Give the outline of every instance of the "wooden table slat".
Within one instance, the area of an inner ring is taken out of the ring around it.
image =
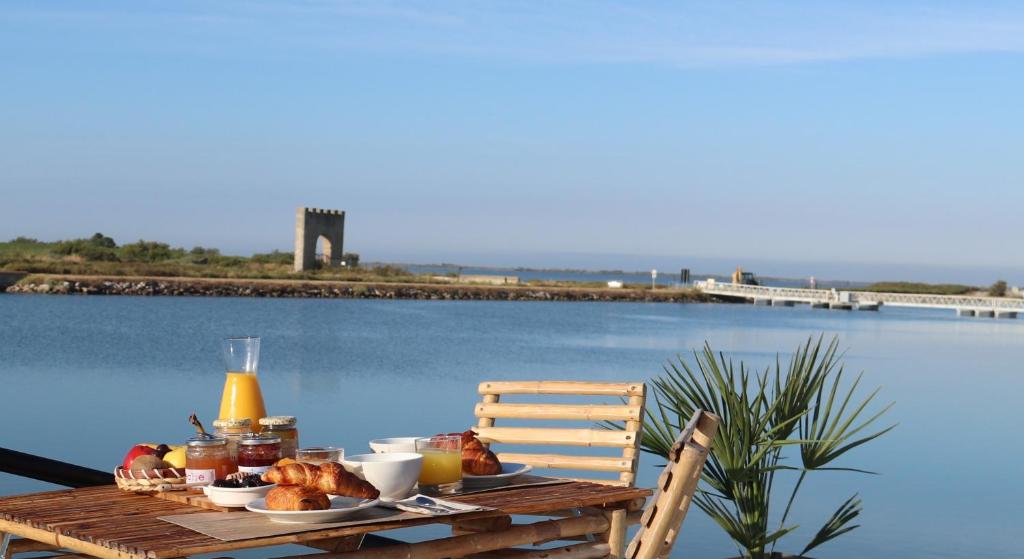
[[[18,535],[28,535],[42,541],[47,533],[65,543],[77,541],[115,551],[124,556],[151,559],[162,559],[256,547],[307,542],[397,528],[447,522],[444,518],[427,518],[363,525],[230,542],[225,542],[158,519],[162,516],[208,512],[209,510],[190,504],[124,492],[113,486],[105,486],[7,497],[0,497],[0,519],[9,522],[9,530]],[[484,518],[503,515],[541,513],[566,509],[624,504],[651,494],[649,490],[618,487],[582,482],[573,482],[560,485],[526,487],[453,497],[454,501],[490,507],[496,510],[470,514],[459,518]],[[24,534],[18,534],[19,526],[25,526]]]

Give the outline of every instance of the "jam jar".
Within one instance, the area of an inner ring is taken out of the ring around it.
[[[297,421],[294,416],[267,416],[259,419],[259,423],[262,428],[263,433],[271,434],[281,438],[281,449],[283,458],[295,458],[298,447],[298,432],[296,427]]]
[[[250,474],[261,474],[267,471],[276,462],[282,458],[281,449],[281,438],[271,434],[250,434],[240,439],[238,445],[238,472]]]
[[[190,438],[186,444],[186,482],[190,484],[195,483],[209,484],[218,479],[223,479],[237,470],[236,463],[228,449],[227,440],[221,437],[206,435]]]
[[[251,419],[247,418],[236,419],[228,418],[221,418],[213,421],[213,425],[215,429],[215,436],[227,439],[227,445],[232,458],[237,461],[238,443],[240,439],[252,433],[252,426]]]

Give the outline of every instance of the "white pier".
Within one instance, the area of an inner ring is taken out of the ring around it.
[[[877,311],[881,306],[952,309],[960,316],[1007,318],[1016,318],[1019,313],[1024,313],[1024,299],[941,295],[839,291],[832,289],[817,289],[773,287],[726,283],[709,280],[694,282],[694,288],[710,295],[744,299],[761,305],[782,306],[791,306],[796,303],[810,304],[812,308],[826,308],[848,310],[855,308],[866,311]]]

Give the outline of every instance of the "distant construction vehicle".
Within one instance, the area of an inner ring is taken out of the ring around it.
[[[733,284],[748,285],[752,285],[756,286],[760,284],[755,275],[751,272],[744,272],[741,267],[737,266],[736,270],[732,274],[731,278]]]

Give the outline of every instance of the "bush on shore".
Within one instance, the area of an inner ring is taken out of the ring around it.
[[[933,284],[914,282],[901,282],[889,281],[875,283],[859,289],[860,291],[877,292],[922,294],[951,295],[962,295],[978,290],[977,287],[959,284]]]
[[[1007,283],[1003,280],[998,280],[989,287],[988,291],[988,295],[992,297],[1005,297],[1007,292]]]

